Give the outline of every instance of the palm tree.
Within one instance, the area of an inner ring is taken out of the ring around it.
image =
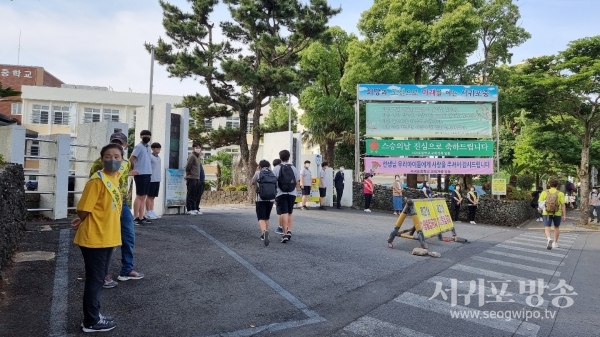
[[[516,164],[514,162],[504,168],[505,171],[510,175],[509,182],[510,185],[516,187],[517,185],[518,176],[522,171],[526,169],[526,165]]]

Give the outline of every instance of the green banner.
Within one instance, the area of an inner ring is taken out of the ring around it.
[[[366,155],[391,156],[439,156],[462,157],[492,157],[494,154],[494,142],[490,140],[475,141],[459,140],[388,140],[366,139]]]
[[[492,134],[492,105],[475,103],[467,104],[441,104],[397,103],[366,103],[366,137],[435,138],[490,138]]]

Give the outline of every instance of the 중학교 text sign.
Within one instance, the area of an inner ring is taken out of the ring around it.
[[[432,104],[398,103],[367,103],[366,108],[366,137],[395,137],[418,138],[489,138],[492,134],[492,104]]]
[[[365,101],[433,101],[460,102],[498,102],[498,88],[495,86],[474,86],[452,85],[425,85],[403,84],[358,84],[358,99]]]
[[[398,174],[402,173],[413,174],[493,174],[493,158],[391,158],[365,157],[364,162],[365,172],[388,174]]]

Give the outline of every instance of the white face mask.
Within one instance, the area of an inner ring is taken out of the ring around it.
[[[310,165],[308,164],[303,165],[306,167],[304,168],[309,168]]]
[[[344,171],[344,167],[340,167],[339,171],[343,172]]]
[[[201,154],[201,149],[195,149],[194,152],[199,154],[200,152]]]
[[[400,178],[398,177],[394,178],[397,180],[395,181],[400,181]]]

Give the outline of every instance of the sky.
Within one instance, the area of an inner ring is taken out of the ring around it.
[[[116,91],[148,92],[150,75],[150,56],[143,46],[144,42],[156,43],[159,37],[166,37],[162,23],[162,10],[157,0],[106,0],[102,1],[42,0],[1,0],[0,8],[0,64],[17,64],[33,66],[41,66],[67,84],[99,86],[109,87]],[[520,46],[513,49],[512,63],[518,63],[531,57],[554,54],[565,49],[570,41],[584,37],[600,35],[600,25],[597,20],[596,0],[521,0],[514,2],[520,6],[521,18],[520,25],[532,34],[532,38]],[[155,64],[153,92],[157,94],[184,95],[199,93],[206,94],[206,89],[193,79],[170,78],[164,66]],[[373,1],[361,0],[329,0],[330,6],[342,8],[342,12],[330,21],[330,25],[338,25],[347,31],[360,35],[356,26],[362,13],[373,5]],[[227,8],[221,7],[216,10],[214,22],[228,19]],[[168,0],[184,9],[190,8],[187,0]],[[19,54],[19,35],[21,48]]]

